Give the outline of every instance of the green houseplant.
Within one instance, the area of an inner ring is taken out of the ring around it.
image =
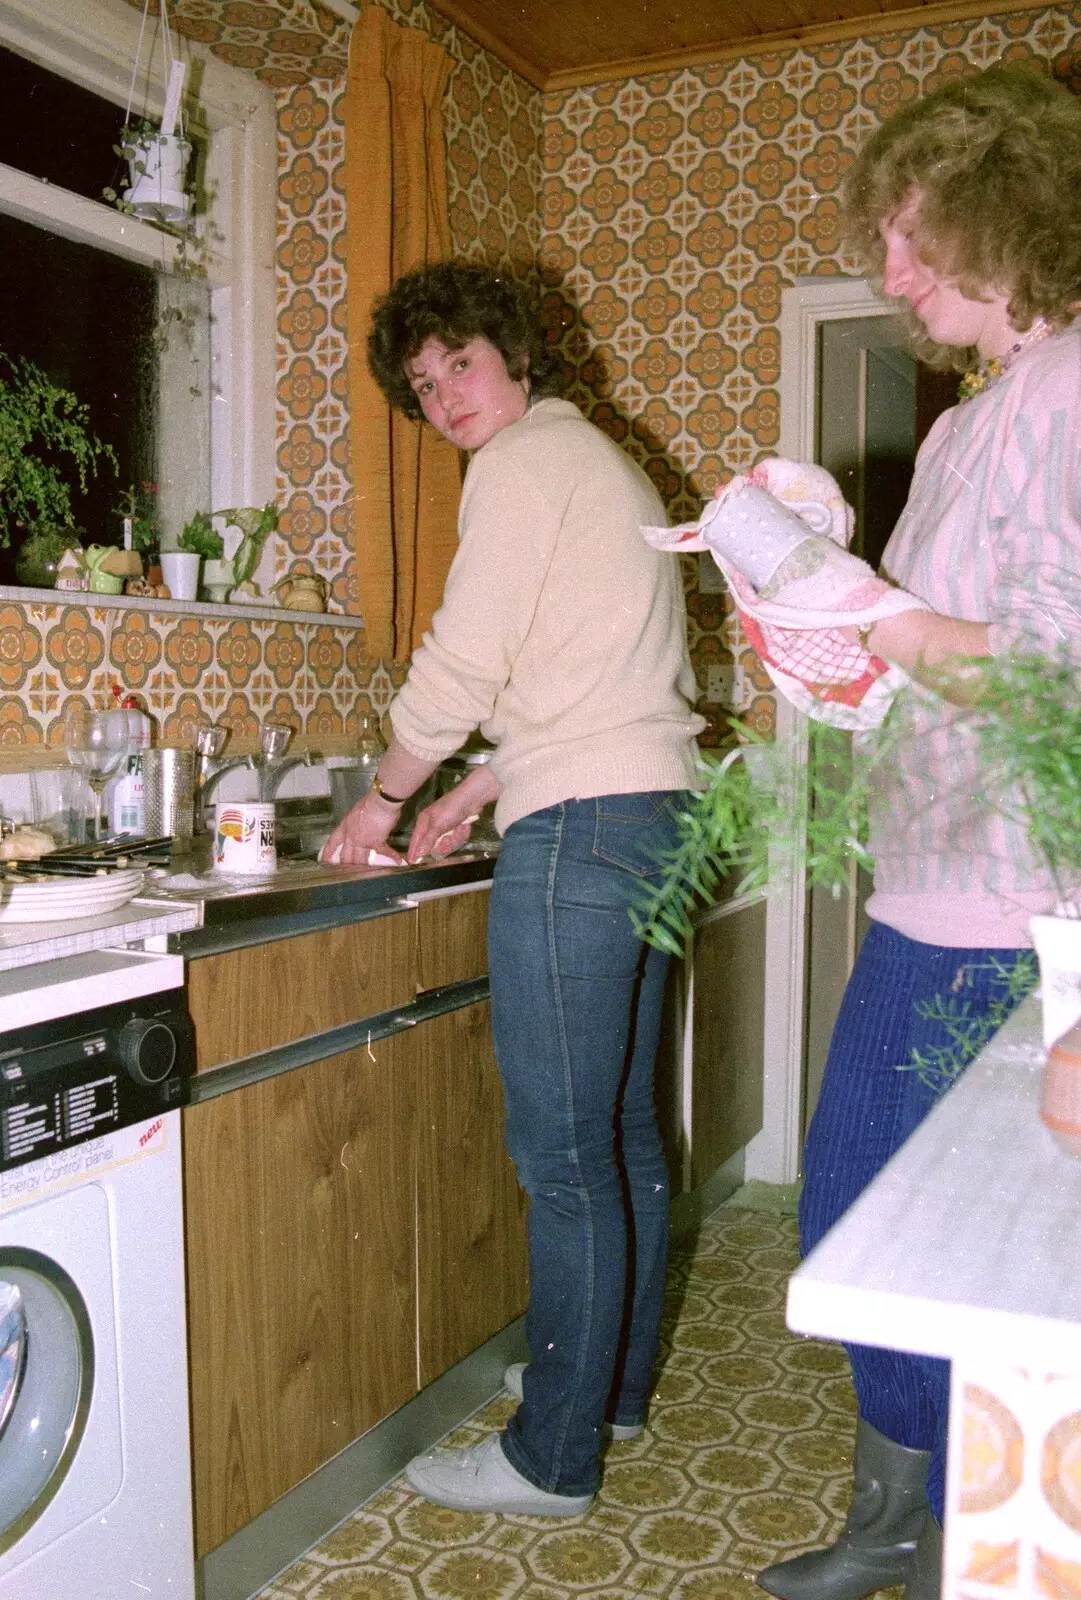
[[[35,363],[0,352],[0,546],[7,547],[15,530],[68,533],[72,544],[78,543],[72,501],[72,479],[82,493],[103,462],[116,469],[116,459],[111,446],[101,441],[90,429],[89,408],[69,390],[57,384]],[[65,477],[61,462],[69,468],[72,478]]]
[[[644,939],[668,952],[681,955],[697,909],[713,900],[722,878],[736,876],[739,891],[765,887],[773,871],[791,863],[803,849],[809,881],[839,894],[849,879],[851,863],[872,867],[865,848],[867,805],[877,772],[908,733],[908,695],[899,696],[881,728],[861,738],[849,755],[846,736],[816,721],[808,724],[807,801],[796,781],[796,753],[739,728],[743,743],[720,760],[704,762],[702,786],[680,816],[678,843],[666,859],[663,880],[631,908],[632,919]],[[1081,671],[1069,655],[1019,654],[967,663],[980,673],[980,695],[966,716],[978,743],[983,771],[982,804],[1023,828],[1033,851],[1047,868],[1059,902],[1054,915],[1031,918],[1032,937],[1039,954],[1045,1042],[1050,1043],[1081,1017]],[[948,1026],[953,1038],[947,1060],[913,1065],[938,1077],[956,1074],[977,1052],[984,1038],[961,1013]],[[1036,983],[1036,966],[1019,964],[1017,982],[1027,989]]]
[[[270,501],[262,507],[229,508],[218,513],[228,525],[240,528],[242,537],[233,557],[233,576],[237,586],[250,583],[259,561],[266,538],[279,527],[280,515],[276,503]]]
[[[194,554],[205,560],[220,560],[224,552],[224,542],[222,537],[213,526],[211,514],[198,510],[184,526],[177,545],[180,551]]]
[[[130,546],[141,554],[147,572],[160,565],[160,530],[157,518],[157,507],[154,497],[158,492],[158,484],[145,480],[138,486],[132,485],[123,492],[114,513],[122,519],[126,535],[130,534]]]
[[[1018,655],[996,659],[983,667],[983,693],[974,715],[989,788],[1001,813],[1024,827],[1031,845],[1048,869],[1059,901],[1054,914],[1030,918],[1030,929],[1039,960],[1044,1044],[1050,1046],[1081,1019],[1081,706],[1081,670],[1065,651],[1057,655]]]
[[[173,599],[194,600],[198,593],[200,567],[203,560],[219,560],[223,552],[222,536],[214,529],[210,514],[198,510],[185,524],[181,532],[176,550],[162,552],[161,559],[164,579]]]

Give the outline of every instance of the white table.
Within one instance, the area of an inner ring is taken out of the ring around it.
[[[1060,1149],[1038,1119],[1043,1062],[1039,1002],[1033,997],[1024,1002],[965,1075],[791,1278],[787,1322],[798,1332],[945,1357],[953,1360],[943,1594],[968,1600],[1007,1600],[1011,1596],[1081,1596],[1081,1161]]]

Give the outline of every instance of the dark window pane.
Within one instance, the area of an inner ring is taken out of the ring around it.
[[[75,487],[72,505],[87,542],[118,542],[121,527],[113,513],[120,487],[156,478],[157,355],[153,338],[156,320],[157,276],[152,270],[112,256],[100,250],[52,235],[0,214],[0,349],[10,356],[27,358],[42,367],[53,381],[73,391],[89,407],[91,429],[114,448],[119,462],[118,480],[106,465],[83,498]],[[0,582],[14,582],[12,551],[0,551]]]
[[[127,165],[115,152],[125,120],[123,109],[5,49],[0,49],[0,162],[99,202],[107,185],[118,189],[127,183]]]

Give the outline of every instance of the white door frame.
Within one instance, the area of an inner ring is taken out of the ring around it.
[[[802,1150],[801,1109],[804,1062],[807,897],[802,849],[793,853],[782,872],[772,876],[768,895],[765,979],[764,1101],[762,1130],[746,1147],[744,1176],[774,1183],[794,1183],[798,1177]],[[895,306],[879,297],[864,278],[832,277],[807,280],[783,291],[781,318],[781,400],[779,456],[799,461],[813,461],[816,451],[818,330],[825,321],[895,314]],[[792,785],[797,807],[805,805],[806,721],[786,700],[777,696],[776,739],[793,750]]]

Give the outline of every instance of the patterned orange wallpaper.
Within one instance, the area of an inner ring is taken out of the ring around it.
[[[341,610],[355,580],[350,559],[352,514],[345,376],[344,208],[339,184],[344,142],[340,111],[348,38],[347,25],[304,0],[177,0],[168,10],[179,31],[204,43],[227,63],[251,71],[274,91],[278,107],[277,495],[284,512],[274,576],[296,569],[317,571],[332,582],[332,607]],[[252,741],[258,722],[269,716],[292,723],[318,749],[355,733],[359,716],[374,709],[382,716],[405,673],[401,667],[366,657],[363,630],[283,613],[282,620],[172,613],[64,604],[0,604],[0,745],[38,746],[59,740],[64,704],[73,696],[105,701],[113,681],[142,695],[164,738],[184,737],[193,719],[205,714],[230,726],[236,738]],[[445,109],[451,217],[456,246],[463,253],[510,261],[527,271],[539,244],[541,100],[537,93],[416,0],[392,0],[387,9],[405,25],[424,27],[444,45],[456,63]]]
[[[1081,6],[1061,6],[724,62],[543,97],[418,0],[387,0],[392,15],[439,38],[455,60],[446,109],[452,227],[458,251],[541,274],[547,323],[572,372],[572,398],[644,464],[676,519],[693,514],[718,481],[776,447],[779,420],[780,292],[802,275],[845,271],[836,240],[837,186],[855,147],[897,105],[951,74],[1007,56],[1047,61],[1061,77],[1079,76]],[[340,100],[347,45],[346,25],[306,0],[178,0],[170,9],[181,30],[272,87],[279,110],[277,390],[278,492],[285,513],[276,571],[310,566],[331,580],[335,606],[342,607],[354,581],[348,550],[352,482],[344,382],[346,346]],[[68,693],[101,693],[114,676],[143,692],[168,729],[200,707],[243,729],[273,708],[318,741],[350,732],[363,710],[385,711],[402,671],[364,656],[362,632],[328,624],[169,616],[10,605],[0,609],[0,741],[34,743],[50,736]],[[723,595],[700,592],[694,562],[686,563],[692,652],[702,687],[710,663],[739,663],[750,687],[744,713],[765,732],[773,726],[773,697],[735,629]]]
[[[576,373],[572,398],[644,465],[677,521],[692,516],[718,483],[776,449],[779,433],[780,293],[802,276],[856,270],[842,259],[837,240],[837,190],[855,149],[893,109],[952,75],[1005,58],[1036,59],[1081,88],[1081,7],[1055,7],[752,57],[548,96],[544,107],[541,262],[548,293],[548,316]],[[686,560],[691,649],[701,687],[710,663],[743,665],[748,691],[743,714],[764,733],[773,730],[773,702],[767,679],[740,637],[724,595],[699,592],[696,563]]]

